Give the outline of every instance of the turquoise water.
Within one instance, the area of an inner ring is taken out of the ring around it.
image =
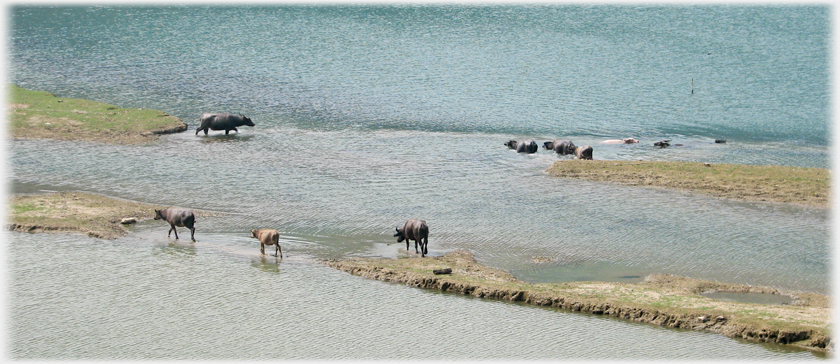
[[[532,281],[608,280],[633,282],[650,273],[667,273],[739,283],[827,293],[830,279],[830,214],[824,210],[724,201],[699,196],[549,178],[543,170],[565,157],[541,150],[536,155],[518,155],[501,144],[524,136],[543,141],[562,137],[593,146],[595,159],[697,161],[829,168],[830,8],[821,6],[402,6],[10,7],[9,78],[18,86],[131,107],[159,109],[183,119],[191,129],[146,147],[48,141],[10,140],[7,181],[49,189],[86,190],[139,201],[219,211],[224,215],[197,221],[196,246],[173,243],[196,259],[169,261],[169,255],[147,253],[166,243],[164,227],[152,224],[115,243],[92,239],[43,236],[37,238],[89,247],[94,253],[78,252],[72,259],[86,262],[101,254],[133,264],[135,255],[147,261],[126,273],[128,287],[154,269],[175,277],[199,259],[207,270],[242,270],[256,249],[249,230],[265,226],[280,230],[290,259],[274,265],[255,264],[277,276],[304,282],[287,288],[285,293],[298,298],[317,285],[323,300],[334,286],[370,284],[372,293],[392,286],[323,270],[313,259],[352,256],[402,256],[391,231],[412,216],[429,222],[431,256],[462,248],[472,251],[480,261]],[[316,347],[337,338],[358,347],[341,333],[318,338],[298,355],[282,351],[253,354],[200,353],[188,342],[182,352],[153,352],[152,345],[139,345],[121,355],[92,343],[62,356],[33,340],[50,327],[31,329],[21,284],[12,293],[15,327],[12,351],[19,358],[466,358],[512,358],[481,345],[462,345],[460,351],[403,352],[381,347],[316,354]],[[247,114],[257,124],[232,135],[193,136],[199,113],[222,111]],[[536,347],[506,336],[525,358],[612,358],[618,349],[611,347],[581,354],[570,348],[538,352],[555,341],[533,338]],[[675,343],[637,352],[639,358],[705,358]],[[789,354],[723,339],[731,345],[720,357],[754,357]],[[51,263],[33,258],[13,267],[11,279],[24,281],[30,269],[47,269]],[[10,234],[13,261],[27,256],[28,235]],[[443,306],[474,300],[417,292],[412,307],[433,297]],[[55,306],[72,311],[110,312],[77,298]],[[355,306],[373,310],[381,304],[360,294],[347,299]],[[210,279],[199,284],[210,293],[227,290],[232,284]],[[635,145],[604,145],[599,141],[632,136],[643,141]],[[173,324],[183,311],[156,311],[152,316]],[[525,316],[517,305],[493,306],[515,319]],[[143,292],[166,302],[167,290],[154,285]],[[610,342],[615,336],[570,323],[584,332]],[[652,143],[665,138],[684,145],[654,149]],[[306,313],[326,322],[343,322],[318,310]],[[87,278],[69,276],[62,284],[83,286]],[[234,304],[206,312],[217,316],[238,308]],[[101,322],[97,328],[122,332],[116,322]],[[249,342],[252,330],[233,336],[236,343]],[[290,334],[312,336],[308,329],[293,325]],[[611,331],[633,325],[607,319]],[[195,328],[221,330],[231,325],[222,322]],[[427,317],[429,335],[442,324]],[[481,316],[485,306],[466,309],[468,315]],[[80,320],[65,330],[79,330],[90,322]],[[669,342],[687,334],[667,330]],[[719,337],[701,334],[702,347]],[[164,324],[157,332],[171,332],[176,326]],[[630,342],[615,345],[629,351]]]

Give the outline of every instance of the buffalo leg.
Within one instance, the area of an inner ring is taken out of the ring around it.
[[[282,258],[282,249],[281,249],[279,244],[280,243],[276,244],[276,248],[275,257],[280,256],[278,257]]]
[[[418,243],[420,242],[419,239],[415,239],[415,252],[417,253],[421,253],[418,250]]]
[[[425,254],[428,254],[427,245],[428,247],[428,238],[424,238],[423,241],[422,247],[423,251],[423,256],[425,256]]]
[[[176,240],[180,239],[178,238],[177,229],[176,230],[175,225],[171,225],[171,229],[170,232],[173,232],[174,230],[175,234]]]
[[[195,228],[193,227],[190,228],[191,234],[191,239],[194,243],[196,240],[194,238],[194,234]]]
[[[228,129],[225,131],[225,135],[228,135],[230,131],[230,129]]]
[[[262,255],[265,255],[264,248],[264,244],[261,243],[260,251]]]

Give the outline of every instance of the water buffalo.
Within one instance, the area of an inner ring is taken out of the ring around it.
[[[588,145],[584,145],[579,147],[575,148],[574,153],[577,159],[591,160],[593,159],[592,154],[593,156],[593,148]]]
[[[251,237],[259,240],[261,245],[260,248],[261,255],[265,255],[264,246],[269,245],[267,246],[275,245],[275,257],[279,256],[281,258],[283,257],[281,248],[279,244],[279,231],[272,229],[257,229],[251,231]]]
[[[626,144],[639,143],[639,140],[631,137],[630,138],[620,139],[611,139],[602,141],[601,143],[610,144]]]
[[[228,135],[231,130],[238,132],[236,127],[244,125],[253,127],[255,125],[250,118],[246,117],[240,113],[238,116],[227,113],[205,113],[200,116],[200,124],[196,131],[196,135],[203,130],[206,136],[208,134],[208,130],[225,130],[225,135]]]
[[[195,217],[191,210],[170,207],[162,210],[155,210],[155,215],[154,220],[159,220],[163,219],[171,225],[171,228],[167,236],[169,237],[174,230],[176,238],[178,240],[178,236],[176,226],[181,227],[187,227],[191,232],[191,240],[195,243],[194,235],[195,227],[194,229]]]
[[[663,140],[654,143],[654,146],[658,146],[661,148],[665,148],[669,146],[670,144],[670,140]]]
[[[553,150],[557,153],[563,155],[572,154],[574,153],[575,145],[571,141],[567,140],[556,139],[553,141],[549,141],[544,143],[544,149]]]
[[[538,146],[536,142],[532,139],[521,139],[518,141],[514,140],[510,140],[503,144],[512,149],[514,149],[519,153],[527,153],[531,154],[536,152],[538,150]]]
[[[406,241],[406,250],[410,249],[409,248],[410,239],[415,241],[415,252],[418,253],[423,257],[428,253],[427,247],[428,243],[428,226],[425,221],[411,218],[407,221],[402,229],[397,226],[395,237],[398,237],[397,243],[404,241]],[[418,251],[418,242],[420,242],[420,251]]]

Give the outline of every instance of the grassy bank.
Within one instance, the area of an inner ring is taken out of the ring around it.
[[[359,258],[323,261],[326,265],[360,276],[383,281],[404,283],[411,286],[494,299],[522,302],[538,306],[553,307],[578,312],[606,315],[637,322],[644,322],[668,327],[711,331],[728,336],[763,342],[793,345],[823,352],[830,341],[830,304],[827,296],[812,293],[784,292],[768,287],[755,287],[692,279],[668,275],[652,275],[640,284],[597,282],[579,282],[548,284],[531,284],[517,279],[506,272],[481,265],[466,251],[460,250],[438,257],[391,259],[365,259]],[[719,301],[699,295],[710,291],[747,292],[786,294],[796,299],[792,305],[769,305]],[[452,268],[452,274],[435,275],[432,270]]]
[[[546,171],[551,175],[564,178],[575,178],[593,181],[618,183],[627,185],[666,188],[738,200],[786,203],[825,208],[829,206],[830,171],[826,169],[777,166],[762,166],[681,162],[619,161],[609,161],[566,160],[556,162]]]
[[[47,92],[28,90],[10,84],[7,88],[9,93],[8,116],[10,123],[9,131],[14,138],[50,139],[65,140],[90,141],[115,144],[130,144],[147,143],[156,139],[158,135],[183,131],[187,129],[187,125],[178,118],[161,111],[145,109],[127,109],[95,101],[80,99],[61,98]]]
[[[78,192],[60,192],[43,194],[9,196],[8,213],[10,223],[6,226],[10,230],[28,232],[80,233],[95,237],[107,239],[113,239],[127,234],[128,230],[120,223],[123,218],[135,218],[137,222],[154,218],[154,209],[162,209],[166,207],[112,198],[100,195]],[[196,211],[198,216],[206,216],[207,214]],[[163,228],[166,224],[161,222]]]

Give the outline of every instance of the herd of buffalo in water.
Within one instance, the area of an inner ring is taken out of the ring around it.
[[[208,130],[224,130],[227,136],[231,130],[238,132],[237,127],[245,125],[253,127],[255,125],[251,119],[241,114],[235,115],[228,113],[204,113],[199,118],[199,124],[195,134],[203,130],[206,137]],[[428,238],[429,228],[426,221],[412,218],[407,221],[402,228],[397,227],[394,235],[398,242],[406,241],[406,250],[409,250],[411,240],[414,240],[415,252],[423,257],[428,253]],[[195,216],[192,210],[171,207],[163,210],[155,210],[155,220],[165,220],[170,226],[168,238],[174,230],[176,241],[178,238],[176,227],[187,227],[191,232],[191,240],[195,243],[194,232]],[[561,139],[544,142],[543,148],[564,155],[574,155],[577,159],[592,160],[593,149],[590,145],[576,146],[569,140]],[[261,255],[265,255],[265,246],[275,246],[275,257],[283,257],[279,241],[280,234],[277,230],[264,228],[252,230],[249,237],[259,239]],[[538,149],[537,143],[532,138],[507,141],[503,144],[519,153],[536,153]],[[601,142],[607,144],[626,144],[639,143],[639,140],[632,138],[606,140]],[[664,149],[670,145],[670,140],[662,140],[653,144]],[[725,140],[715,140],[715,143],[725,143]]]

